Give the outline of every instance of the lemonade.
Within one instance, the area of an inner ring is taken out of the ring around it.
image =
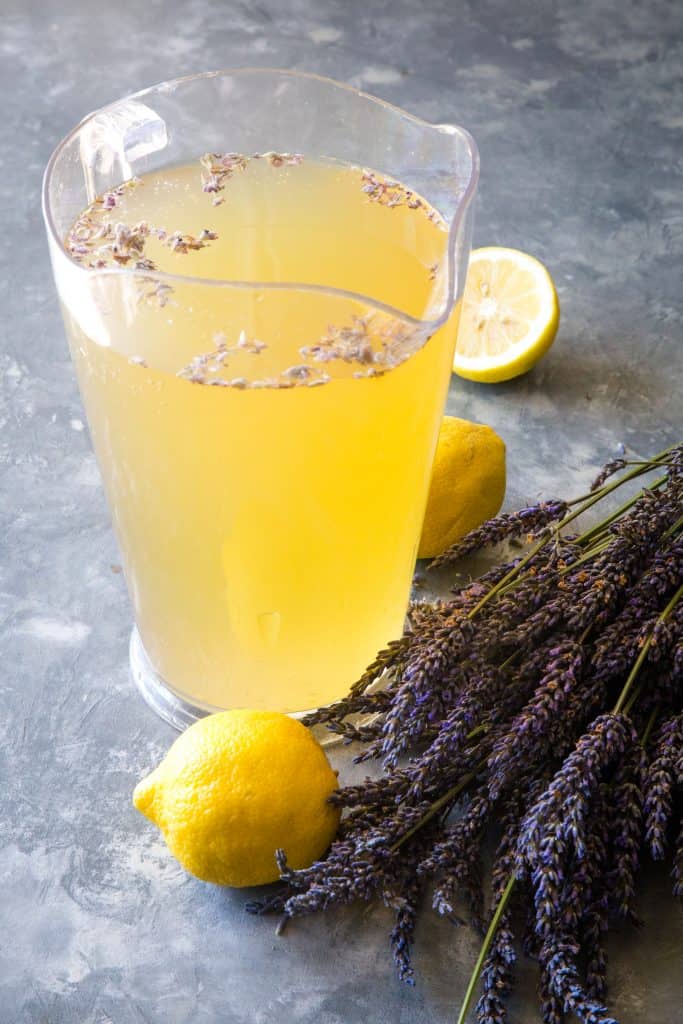
[[[172,691],[202,708],[246,707],[297,712],[341,697],[381,646],[401,635],[435,445],[453,357],[459,306],[438,330],[429,327],[446,307],[448,229],[437,212],[402,184],[354,166],[273,153],[257,155],[209,154],[200,161],[149,174],[101,196],[77,219],[65,242],[73,261],[58,280],[65,320],[94,444],[113,515],[138,628],[150,662]]]

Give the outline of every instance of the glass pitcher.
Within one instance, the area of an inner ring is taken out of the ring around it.
[[[458,126],[429,124],[372,96],[315,75],[247,68],[198,75],[157,85],[89,115],[56,149],[46,170],[43,202],[54,275],[92,439],[109,501],[135,618],[130,647],[132,673],[147,703],[179,729],[207,712],[239,706],[301,713],[343,696],[379,649],[402,633],[439,426],[448,386],[470,245],[479,156],[471,136]]]

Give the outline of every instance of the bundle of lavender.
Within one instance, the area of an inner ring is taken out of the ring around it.
[[[481,984],[475,1019],[482,1024],[501,1024],[508,1019],[504,1000],[512,988],[517,945],[539,961],[542,1020],[557,1024],[570,1012],[587,1024],[607,1024],[605,937],[612,921],[635,917],[635,888],[643,850],[659,861],[665,856],[673,828],[676,790],[683,782],[683,443],[645,462],[614,461],[596,480],[590,493],[570,502],[552,501],[493,519],[437,559],[439,566],[512,537],[524,540],[519,558],[493,569],[443,603],[414,608],[411,631],[381,652],[346,698],[309,716],[308,724],[321,723],[361,747],[357,761],[380,760],[384,770],[380,779],[342,788],[332,797],[344,810],[340,832],[325,858],[305,870],[291,871],[279,852],[283,891],[250,910],[280,912],[287,919],[358,900],[380,899],[396,911],[391,943],[400,977],[413,984],[410,954],[418,904],[424,889],[430,887],[434,909],[458,922],[463,908],[485,937],[458,1020],[462,1023]],[[578,517],[627,482],[648,473],[648,485],[595,526],[576,536],[566,530]],[[683,896],[683,828],[673,845],[673,891]],[[482,882],[482,848],[494,834],[498,844],[488,882]]]

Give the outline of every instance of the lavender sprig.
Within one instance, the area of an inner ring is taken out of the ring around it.
[[[622,457],[618,457],[606,464],[601,471],[593,481],[590,486],[590,490],[592,493],[600,489],[610,477],[626,467],[626,460]]]
[[[580,951],[577,943],[567,938],[545,946],[541,954],[541,961],[546,970],[549,984],[552,990],[562,1003],[564,1011],[573,1013],[584,1024],[619,1024],[608,1013],[606,1007],[588,995],[581,981],[577,961]]]
[[[541,968],[539,984],[539,998],[541,1015],[543,1024],[564,1024],[565,1018],[562,1001],[555,992],[546,966],[542,965]]]
[[[414,939],[419,893],[419,887],[414,876],[404,883],[404,894],[396,896],[393,904],[396,911],[396,922],[390,934],[390,944],[400,980],[412,986],[415,982],[411,958],[411,949]]]
[[[607,955],[605,945],[605,939],[609,925],[609,902],[607,891],[595,892],[585,911],[581,935],[581,939],[586,962],[586,991],[592,999],[603,1000],[607,990],[606,974],[607,970]]]
[[[434,843],[429,855],[421,860],[418,866],[418,873],[422,876],[436,876],[437,884],[433,898],[433,906],[442,915],[450,916],[454,914],[454,900],[459,889],[463,890],[468,900],[476,925],[480,924],[482,895],[481,885],[475,872],[479,858],[482,833],[491,809],[491,803],[486,792],[482,790],[473,797],[463,817],[447,830],[443,836]]]
[[[610,902],[621,915],[636,920],[633,908],[633,901],[635,893],[635,882],[640,860],[640,853],[643,837],[643,790],[647,759],[641,743],[635,741],[625,754],[617,768],[612,781],[613,793],[608,812],[609,827],[612,846],[612,866],[607,874],[606,885]]]
[[[541,876],[546,875],[548,885],[555,884],[559,875],[559,863],[570,841],[579,859],[585,855],[585,822],[591,798],[597,790],[603,774],[624,752],[630,742],[638,741],[627,715],[612,712],[599,716],[588,731],[578,741],[575,749],[555,776],[545,792],[523,819],[517,851],[517,867],[519,875],[536,874],[540,883]],[[545,931],[543,912],[544,888],[539,886],[537,900],[538,922],[541,933]]]
[[[571,640],[553,649],[545,673],[532,698],[512,721],[509,730],[497,739],[488,762],[489,776],[489,794],[495,800],[504,788],[517,779],[525,762],[536,760],[543,754],[550,740],[552,721],[561,715],[571,692],[579,686],[577,680],[583,670],[584,654],[582,646]]]
[[[664,859],[667,846],[666,833],[672,810],[672,793],[674,785],[683,781],[683,713],[679,713],[663,722],[653,743],[652,758],[645,772],[644,787],[645,799],[646,843],[654,860]]]
[[[505,541],[523,536],[535,537],[541,529],[563,517],[568,510],[568,505],[562,501],[549,501],[530,506],[514,513],[504,513],[488,521],[482,526],[470,532],[430,563],[430,568],[439,568],[449,565],[462,558]]]
[[[507,1024],[508,1017],[504,999],[513,988],[512,968],[516,961],[516,954],[510,912],[502,915],[496,934],[482,970],[483,992],[476,1006],[477,1024]]]
[[[683,897],[683,819],[681,819],[677,841],[672,872],[672,876],[674,880],[673,892],[674,896]]]
[[[381,740],[367,750],[368,756],[381,756],[386,767],[394,767],[400,758],[428,725],[433,714],[434,696],[443,709],[443,696],[447,699],[455,692],[460,691],[465,676],[458,669],[458,657],[470,646],[474,630],[470,622],[464,619],[452,625],[443,626],[433,638],[427,651],[416,648],[408,653],[406,664],[391,707],[384,720]]]
[[[383,890],[382,896],[385,904],[395,910],[395,922],[390,935],[390,944],[399,979],[412,986],[415,984],[411,955],[419,904],[422,893],[423,884],[417,868],[421,858],[430,844],[433,835],[427,828],[421,835],[408,854],[395,862],[393,870],[388,876],[388,881]]]
[[[504,999],[514,986],[514,967],[516,960],[511,910],[509,904],[501,913],[499,925],[483,964],[482,973],[482,994],[476,1008],[478,1024],[506,1024],[508,1018]],[[520,817],[541,792],[547,780],[542,777],[520,782],[510,794],[501,815],[501,836],[491,871],[491,885],[495,906],[500,903],[513,872]]]

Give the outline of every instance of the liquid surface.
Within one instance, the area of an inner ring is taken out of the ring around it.
[[[69,337],[143,642],[155,667],[173,689],[192,700],[216,707],[248,706],[293,711],[309,709],[343,695],[381,646],[401,634],[433,455],[454,349],[457,309],[436,333],[360,296],[367,296],[414,318],[433,318],[444,305],[447,232],[439,215],[404,186],[360,169],[271,154],[249,159],[214,156],[154,175],[105,195],[78,218],[65,244],[87,273],[70,265],[58,278]],[[316,288],[257,287],[253,283],[310,284]],[[329,287],[359,293],[356,297],[325,292]],[[109,274],[112,265],[131,272]]]

